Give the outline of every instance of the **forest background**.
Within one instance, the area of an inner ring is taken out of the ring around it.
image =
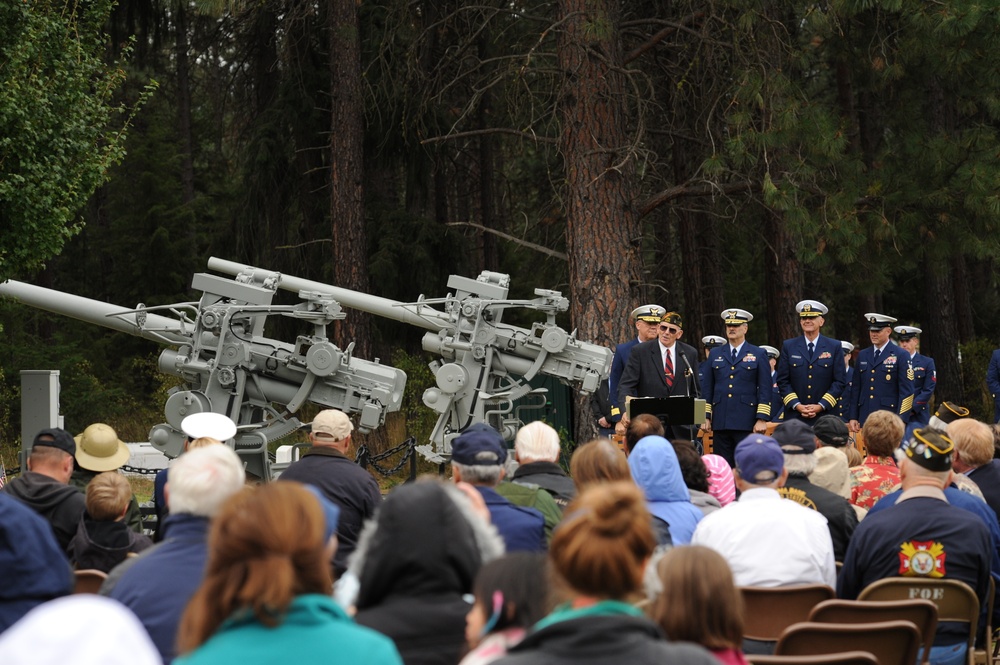
[[[938,363],[938,397],[967,405],[982,419],[993,413],[983,376],[1000,320],[997,262],[1000,231],[1000,6],[968,0],[832,0],[820,3],[783,0],[479,0],[261,0],[253,3],[168,0],[93,1],[86,6],[48,0],[25,0],[0,8],[0,279],[13,278],[129,307],[191,300],[190,278],[216,256],[404,301],[445,295],[447,275],[493,270],[512,274],[512,297],[530,297],[535,287],[561,290],[572,302],[562,324],[583,339],[610,346],[631,338],[626,318],[633,307],[650,301],[684,313],[686,342],[723,331],[718,312],[736,306],[754,312],[748,339],[773,345],[799,333],[793,305],[802,298],[819,299],[831,308],[824,334],[868,346],[862,313],[879,311],[923,328],[922,350]],[[98,419],[115,425],[124,438],[140,439],[159,421],[167,382],[154,371],[158,349],[140,340],[3,301],[0,305],[0,441],[19,440],[19,370],[60,369],[66,427],[75,433]],[[406,369],[411,375],[400,437],[427,420],[418,394],[430,379],[416,329],[351,311],[333,341]],[[572,437],[582,441],[593,432],[582,396]],[[277,325],[271,336],[288,339],[296,334]]]

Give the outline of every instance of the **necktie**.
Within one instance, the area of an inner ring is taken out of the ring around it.
[[[674,377],[674,373],[670,350],[668,349],[665,355],[664,372],[665,370],[665,380],[668,387],[672,389]]]
[[[734,346],[732,349],[731,347],[731,352],[732,364],[736,364],[737,360],[737,350]]]
[[[810,359],[812,359],[814,355],[815,344],[813,342],[809,342],[808,344],[808,348]]]
[[[876,349],[874,355],[874,364],[878,363],[881,352],[881,350],[880,349]]]

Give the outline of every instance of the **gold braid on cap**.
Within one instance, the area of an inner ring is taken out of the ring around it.
[[[661,322],[675,325],[683,330],[683,323],[682,316],[676,312],[672,311],[664,314],[661,318]]]

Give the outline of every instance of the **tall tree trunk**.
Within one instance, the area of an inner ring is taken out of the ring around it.
[[[952,282],[951,271],[947,263],[928,260],[925,264],[925,326],[921,340],[921,352],[932,357],[935,361],[937,372],[937,387],[935,391],[935,397],[938,402],[951,400],[960,402],[964,399],[963,381],[958,356],[958,346],[955,342],[958,338],[958,330],[954,296],[955,286]]]
[[[958,250],[952,260],[951,266],[955,299],[956,320],[958,333],[958,341],[963,344],[970,342],[975,336],[973,315],[969,289],[968,273],[965,256]]]
[[[187,21],[187,6],[185,0],[178,0],[176,7],[177,13],[176,17],[175,54],[177,73],[177,96],[178,130],[180,135],[182,160],[181,165],[182,200],[186,206],[194,202],[194,176],[191,110],[190,68],[188,56],[189,40]],[[192,241],[195,236],[195,228],[193,222],[187,232]]]
[[[559,65],[564,74],[560,106],[562,126],[560,149],[564,160],[571,317],[580,338],[609,346],[617,341],[616,324],[628,317],[640,291],[640,248],[641,226],[633,203],[634,163],[631,155],[625,153],[629,140],[619,27],[621,0],[558,0],[558,11],[564,29],[558,44]],[[575,438],[580,443],[594,434],[587,412],[589,396],[580,396],[575,402]]]
[[[802,274],[797,254],[798,248],[794,239],[787,230],[782,214],[769,209],[764,211],[765,217],[765,229],[763,235],[770,242],[764,251],[765,285],[769,339],[774,345],[800,334],[794,309],[797,302],[802,299]]]
[[[329,65],[331,80],[330,168],[330,209],[333,243],[332,256],[335,285],[366,293],[370,292],[368,264],[368,244],[364,204],[364,176],[363,153],[364,125],[361,87],[360,47],[358,8],[356,0],[333,0],[329,7]],[[362,358],[369,358],[372,345],[369,314],[347,309],[347,318],[335,325],[333,335],[335,343],[342,347],[355,342],[354,354]]]

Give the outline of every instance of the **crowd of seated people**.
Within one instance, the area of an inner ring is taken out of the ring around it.
[[[36,440],[28,480],[0,493],[0,618],[0,656],[4,663],[122,662],[121,650],[132,649],[135,663],[356,663],[423,665],[533,665],[537,663],[746,664],[742,588],[826,584],[841,598],[856,599],[869,584],[887,577],[955,578],[971,586],[980,600],[985,627],[991,576],[1000,581],[1000,524],[991,503],[1000,485],[971,489],[1000,472],[1000,460],[992,460],[993,431],[967,417],[906,432],[901,420],[890,412],[874,412],[863,427],[869,449],[859,465],[800,420],[779,424],[774,436],[752,433],[736,445],[732,469],[722,457],[700,454],[690,441],[672,441],[655,418],[632,419],[622,445],[603,437],[577,446],[568,460],[558,458],[558,435],[546,423],[532,423],[511,453],[500,434],[484,425],[471,426],[453,441],[453,462],[445,477],[426,476],[390,489],[371,510],[371,486],[345,467],[351,432],[345,415],[325,413],[308,464],[335,466],[348,485],[304,482],[297,474],[266,485],[248,481],[238,457],[230,445],[192,445],[172,463],[157,489],[164,517],[157,544],[128,528],[131,488],[115,470],[94,474],[81,496],[69,493],[75,446],[69,433],[46,429]],[[965,662],[967,652],[961,626],[943,622],[929,655],[935,665]],[[73,569],[96,568],[108,574],[98,596],[74,596]],[[76,611],[86,637],[49,641],[45,627]],[[350,543],[350,557],[337,552],[343,541]]]

